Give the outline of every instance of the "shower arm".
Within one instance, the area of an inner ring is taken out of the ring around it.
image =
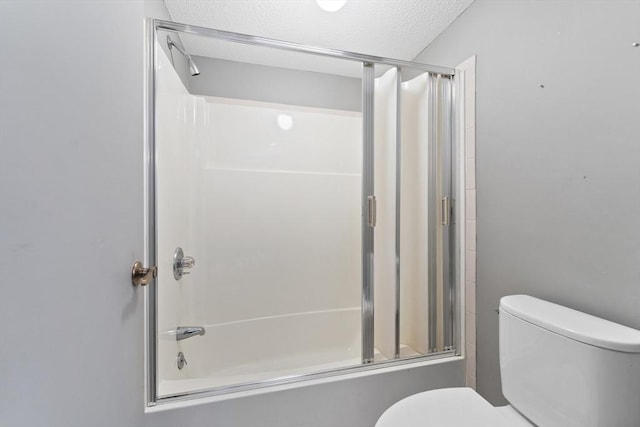
[[[171,39],[169,35],[167,35],[167,44],[170,50],[175,47],[182,55],[188,58],[190,58],[190,55],[183,49]]]

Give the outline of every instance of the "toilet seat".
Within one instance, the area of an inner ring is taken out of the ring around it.
[[[513,410],[506,411],[502,408],[496,408],[470,388],[450,388],[434,390],[420,393],[410,396],[396,403],[386,410],[379,419],[374,427],[531,427],[532,425]]]

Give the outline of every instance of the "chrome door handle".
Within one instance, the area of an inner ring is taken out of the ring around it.
[[[449,197],[443,197],[441,200],[441,216],[442,220],[441,221],[442,225],[449,225],[451,217],[450,219],[451,210],[450,201]]]
[[[371,227],[375,227],[377,222],[377,204],[376,197],[372,195],[367,197],[368,225]]]

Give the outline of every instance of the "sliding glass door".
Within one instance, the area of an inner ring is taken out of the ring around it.
[[[150,402],[207,394],[219,394],[381,366],[453,351],[452,206],[452,70],[280,42],[155,20],[152,34],[152,143],[150,147],[150,258],[158,267],[158,278],[149,293],[149,329]]]

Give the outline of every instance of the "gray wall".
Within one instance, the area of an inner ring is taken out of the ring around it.
[[[417,57],[418,61],[452,66],[477,53],[476,155],[477,163],[477,381],[479,391],[494,403],[502,403],[498,357],[498,319],[495,311],[502,295],[526,293],[640,329],[640,47],[632,47],[632,42],[640,42],[640,1],[488,1],[478,0]]]
[[[143,21],[146,6],[140,1],[0,1],[0,25],[9,37],[0,38],[3,60],[0,69],[0,321],[0,423],[3,427],[24,426],[206,426],[369,426],[388,405],[411,393],[436,387],[460,385],[463,381],[463,366],[459,362],[346,381],[200,406],[194,409],[145,415],[143,397],[143,290],[130,286],[131,263],[143,257],[142,153],[143,141]]]
[[[304,71],[201,57],[193,57],[201,72],[199,76],[189,77],[189,90],[194,94],[253,100],[314,107],[358,111],[362,111],[361,79],[323,73]]]

